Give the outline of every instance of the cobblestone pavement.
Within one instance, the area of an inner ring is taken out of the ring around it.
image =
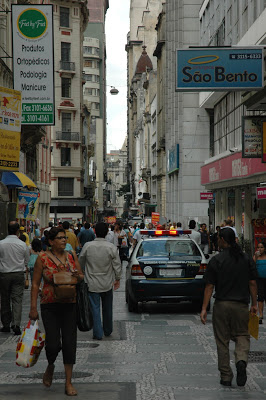
[[[266,389],[266,323],[260,327],[260,337],[258,341],[251,340],[250,362],[248,366],[248,381],[244,388],[238,388],[234,379],[232,388],[226,388],[220,385],[217,367],[217,357],[211,322],[211,312],[208,317],[208,322],[205,327],[200,323],[199,314],[195,313],[190,305],[161,305],[153,304],[145,305],[139,314],[128,313],[125,301],[124,284],[122,280],[120,291],[115,292],[114,301],[114,332],[112,336],[101,341],[92,340],[92,332],[78,334],[77,362],[74,369],[74,382],[79,391],[79,398],[88,398],[92,400],[176,400],[247,399],[265,399]],[[25,369],[15,365],[15,352],[17,337],[10,334],[0,333],[0,399],[25,399],[32,399],[38,396],[29,396],[29,389],[37,391],[40,399],[66,398],[58,395],[62,390],[64,379],[62,359],[60,354],[56,363],[55,384],[48,390],[41,386],[42,374],[46,366],[45,352],[43,351],[38,362],[33,368]],[[25,291],[24,301],[23,324],[26,325],[29,308],[30,291]],[[235,371],[233,359],[233,344],[231,350],[232,367]]]

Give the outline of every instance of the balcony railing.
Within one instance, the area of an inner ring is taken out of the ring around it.
[[[80,133],[78,132],[69,132],[57,131],[56,134],[56,140],[68,141],[79,142],[80,142]]]
[[[60,64],[60,70],[69,71],[75,71],[75,62],[66,61],[62,61],[61,59]]]

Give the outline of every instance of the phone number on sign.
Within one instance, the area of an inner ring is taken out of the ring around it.
[[[7,167],[14,167],[18,168],[19,166],[19,162],[15,161],[12,161],[0,160],[0,166]]]
[[[35,122],[49,122],[50,120],[50,115],[24,115],[22,121],[25,122],[30,122],[28,123]]]

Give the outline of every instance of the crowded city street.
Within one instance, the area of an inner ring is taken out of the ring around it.
[[[120,288],[114,294],[114,331],[111,336],[100,341],[92,339],[92,332],[78,332],[77,357],[73,375],[73,381],[80,399],[101,400],[188,400],[197,398],[201,400],[244,400],[248,399],[257,400],[264,399],[266,391],[266,326],[262,324],[259,329],[259,340],[251,339],[251,348],[247,370],[248,379],[244,388],[237,387],[234,379],[230,388],[219,385],[219,373],[217,367],[217,356],[211,321],[211,312],[209,312],[206,326],[201,324],[199,314],[194,311],[190,303],[170,304],[149,303],[140,307],[139,313],[128,313],[125,299],[124,277],[127,262],[123,262],[123,275]],[[62,391],[64,376],[61,353],[55,365],[54,381],[50,389],[42,386],[42,378],[46,363],[44,350],[35,366],[27,369],[17,366],[15,362],[18,337],[8,333],[0,333],[0,399],[18,400],[23,399],[58,400],[66,398]],[[30,302],[30,290],[24,291],[22,326],[27,325]],[[233,349],[231,352],[231,365],[235,373]]]

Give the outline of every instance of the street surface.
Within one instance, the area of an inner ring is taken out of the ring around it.
[[[252,339],[250,361],[248,368],[248,381],[244,388],[238,388],[234,379],[232,388],[225,388],[219,384],[216,349],[212,328],[210,311],[206,327],[201,324],[199,316],[189,304],[169,305],[148,304],[144,306],[139,314],[129,313],[125,302],[124,283],[123,278],[120,289],[114,294],[114,332],[112,336],[101,341],[92,340],[92,332],[78,334],[77,362],[74,368],[74,386],[78,389],[78,399],[101,400],[188,400],[192,399],[203,400],[221,399],[226,400],[265,399],[266,389],[266,325],[260,325],[260,336],[258,341]],[[56,363],[54,383],[49,390],[42,385],[42,375],[46,367],[45,351],[43,351],[38,362],[33,368],[25,369],[15,365],[15,351],[18,338],[12,334],[0,333],[0,399],[16,400],[21,399],[66,399],[64,392],[64,373],[61,353]],[[25,290],[23,317],[23,325],[27,324],[30,299],[30,290]],[[231,360],[235,372],[232,344]]]

